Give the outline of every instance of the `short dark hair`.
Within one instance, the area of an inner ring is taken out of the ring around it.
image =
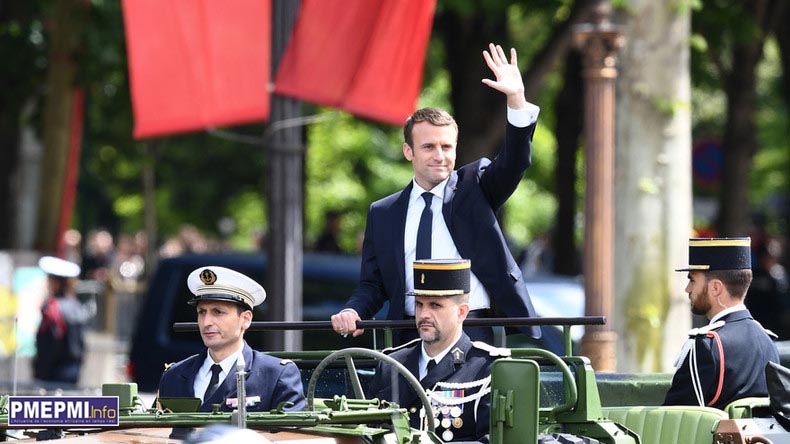
[[[705,271],[706,280],[717,279],[721,281],[733,297],[742,298],[745,296],[753,278],[752,269],[734,269],[732,270],[715,270]]]
[[[415,111],[406,121],[404,127],[404,142],[413,148],[413,136],[412,132],[415,124],[423,122],[427,122],[435,126],[448,126],[452,125],[458,134],[458,125],[452,116],[446,111],[439,108],[427,107]]]
[[[459,305],[463,303],[469,303],[470,298],[470,294],[468,293],[464,293],[462,294],[454,295],[449,297],[455,302],[455,303]]]

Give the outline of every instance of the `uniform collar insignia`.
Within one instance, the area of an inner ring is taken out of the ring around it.
[[[464,351],[459,348],[457,346],[449,352],[452,355],[454,364],[459,364],[464,362]]]

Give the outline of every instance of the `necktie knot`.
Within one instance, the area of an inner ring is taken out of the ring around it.
[[[222,368],[220,365],[215,363],[215,364],[212,365],[211,370],[212,374],[212,378],[214,378],[214,377],[218,378],[222,370]]]
[[[428,359],[426,366],[426,369],[425,373],[421,379],[422,380],[426,378],[430,372],[436,365],[436,361],[433,359]]]
[[[421,195],[425,202],[426,206],[430,208],[432,201],[433,194],[429,192],[425,192]]]
[[[427,368],[427,372],[430,372],[436,365],[436,361],[433,359],[429,359],[426,368]]]

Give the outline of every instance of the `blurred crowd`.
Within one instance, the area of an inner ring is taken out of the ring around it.
[[[226,248],[222,242],[205,237],[195,226],[183,225],[175,236],[166,239],[156,251],[151,252],[147,236],[141,231],[133,233],[122,233],[115,236],[107,229],[92,229],[83,236],[79,231],[72,229],[65,231],[62,240],[62,257],[81,266],[80,282],[77,293],[95,295],[99,302],[99,311],[92,328],[113,333],[121,340],[126,340],[131,336],[142,295],[148,275],[154,266],[153,262],[161,258],[172,257],[190,253],[206,253]]]

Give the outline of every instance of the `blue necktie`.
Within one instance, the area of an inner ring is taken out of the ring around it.
[[[431,208],[431,203],[433,195],[429,192],[425,192],[421,195],[425,201],[425,207],[421,215],[418,228],[416,243],[416,251],[415,258],[416,260],[425,259],[431,259],[431,253],[432,222],[433,214]]]

